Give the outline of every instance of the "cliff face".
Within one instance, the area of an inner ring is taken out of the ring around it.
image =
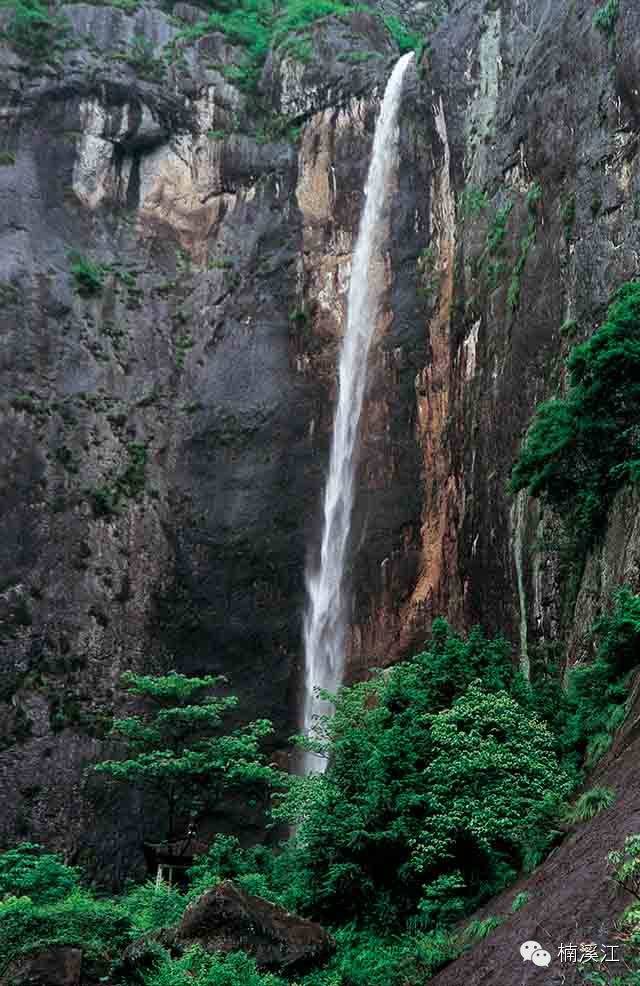
[[[280,749],[296,724],[302,665],[301,638],[305,555],[318,541],[319,506],[335,396],[335,372],[350,266],[377,109],[397,48],[374,11],[315,23],[304,61],[281,49],[268,56],[256,102],[223,72],[240,56],[220,33],[181,37],[201,14],[180,3],[170,16],[149,3],[132,11],[76,3],[62,8],[74,32],[54,67],[35,66],[6,45],[0,51],[4,154],[0,168],[0,332],[2,341],[1,640],[2,695],[0,781],[6,794],[0,839],[24,836],[63,848],[117,878],[137,864],[142,821],[137,803],[110,805],[82,770],[104,746],[104,718],[117,702],[116,679],[126,667],[225,672],[245,714],[272,717]],[[625,492],[614,507],[605,543],[588,562],[574,612],[562,603],[555,520],[523,496],[513,505],[504,489],[518,445],[537,402],[560,386],[567,349],[597,326],[613,288],[636,273],[640,222],[636,168],[640,13],[621,11],[612,39],[594,27],[591,0],[469,0],[454,6],[408,80],[401,113],[401,158],[386,251],[376,273],[387,287],[371,364],[363,427],[352,578],[355,594],[349,646],[350,676],[404,655],[420,643],[438,612],[462,627],[477,621],[512,635],[525,663],[537,642],[566,641],[571,659],[581,655],[581,638],[612,585],[638,582],[637,500]],[[422,7],[385,5],[420,25]],[[577,320],[573,340],[559,332],[566,319]]]

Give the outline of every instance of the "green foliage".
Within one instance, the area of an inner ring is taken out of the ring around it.
[[[165,676],[138,675],[128,671],[122,676],[121,684],[128,693],[146,700],[151,707],[139,715],[113,721],[112,736],[122,739],[128,748],[128,756],[121,760],[110,760],[96,765],[94,769],[117,780],[150,789],[165,802],[167,813],[166,837],[170,841],[176,838],[178,821],[189,815],[193,818],[216,805],[224,793],[234,790],[251,797],[252,793],[277,780],[276,772],[265,765],[260,742],[273,731],[267,720],[257,720],[230,733],[220,733],[224,717],[238,704],[234,696],[217,696],[212,693],[225,680],[215,676],[191,677],[173,672]]]
[[[99,294],[102,290],[105,275],[108,268],[104,265],[99,264],[83,256],[78,251],[71,251],[69,255],[71,262],[71,272],[74,278],[78,294],[84,297]]]
[[[609,36],[613,34],[619,13],[619,0],[607,0],[604,4],[597,9],[593,17],[593,26]]]
[[[579,759],[584,758],[587,766],[592,766],[609,747],[615,731],[624,720],[628,693],[628,676],[639,662],[640,644],[640,596],[635,595],[626,587],[616,593],[612,612],[596,621],[593,631],[600,640],[595,659],[590,663],[573,668],[568,679],[567,692],[568,715],[562,737],[564,746],[569,755],[573,750]]]
[[[509,217],[513,207],[513,202],[509,202],[503,207],[497,210],[488,232],[487,239],[487,248],[490,255],[497,255],[502,251],[506,234],[506,230]]]
[[[260,845],[242,849],[236,836],[217,835],[205,855],[199,857],[189,871],[192,895],[196,895],[224,880],[231,880],[248,893],[274,900],[274,881],[273,877],[274,859],[272,851]]]
[[[615,794],[612,789],[603,787],[597,787],[588,790],[582,794],[568,810],[566,815],[566,819],[571,825],[590,820],[602,811],[607,809],[612,805],[615,800]]]
[[[515,896],[512,902],[511,909],[512,913],[515,913],[524,907],[528,902],[530,898],[530,894],[526,891],[522,891]]]
[[[528,211],[534,216],[537,212],[537,207],[542,198],[542,188],[539,182],[535,182],[527,192],[526,201]]]
[[[0,5],[10,7],[14,13],[5,32],[7,40],[20,54],[36,61],[50,61],[58,52],[68,30],[68,22],[63,16],[50,12],[49,8],[39,0],[11,0]]]
[[[117,515],[120,510],[123,499],[138,499],[144,491],[146,480],[146,469],[148,458],[148,449],[143,443],[133,442],[127,445],[127,450],[129,461],[122,473],[113,482],[105,484],[90,491],[90,496],[95,517],[107,517]]]
[[[633,897],[640,901],[640,834],[628,836],[622,849],[613,851],[608,855],[608,861],[614,872],[614,880]],[[638,908],[636,903],[633,907]]]
[[[483,940],[488,937],[499,927],[504,923],[504,918],[497,916],[489,916],[486,918],[473,920],[465,927],[462,933],[462,939],[467,942],[474,943]]]
[[[616,923],[616,939],[624,958],[624,970],[618,975],[605,975],[599,971],[589,972],[585,977],[585,982],[595,986],[640,986],[640,907],[638,903],[640,899],[640,834],[628,836],[622,849],[611,852],[607,858],[613,871],[612,876],[614,881],[634,898],[634,902],[625,911],[621,918]]]
[[[518,307],[520,299],[520,287],[521,277],[524,270],[530,249],[535,241],[536,235],[535,221],[531,217],[527,226],[527,234],[521,239],[519,255],[513,270],[507,297],[507,303],[509,310],[513,311]]]
[[[631,281],[618,291],[603,323],[588,341],[574,347],[568,359],[570,387],[566,397],[549,400],[539,406],[522,446],[512,473],[510,488],[513,493],[525,488],[534,496],[543,495],[565,519],[569,533],[576,545],[584,549],[591,544],[606,518],[607,508],[618,489],[627,482],[635,482],[640,475],[640,281]]]
[[[24,843],[0,854],[0,899],[5,898],[9,895],[34,897],[40,904],[51,904],[68,895],[78,885],[79,873],[78,868],[66,866],[58,855],[45,852],[42,846],[30,843]]]
[[[253,959],[243,953],[238,952],[226,955],[218,953],[209,954],[196,946],[178,959],[167,958],[144,976],[144,986],[287,986],[282,979],[271,974],[259,972]]]
[[[126,60],[137,72],[140,76],[151,81],[161,82],[165,74],[165,65],[161,60],[155,57],[153,43],[144,36],[134,36],[126,55]]]
[[[399,924],[411,915],[420,915],[425,927],[433,927],[459,917],[512,879],[533,843],[545,846],[550,825],[570,787],[558,763],[550,731],[525,706],[530,697],[523,679],[512,670],[508,647],[503,640],[487,641],[478,629],[465,642],[440,619],[433,625],[433,639],[427,652],[368,681],[342,690],[335,699],[335,716],[321,722],[331,754],[325,774],[294,779],[275,816],[293,822],[297,832],[289,850],[293,874],[291,903],[333,920],[338,915],[388,927]],[[523,695],[523,705],[506,692]]]
[[[15,153],[8,151],[0,151],[0,166],[14,166],[16,161]]]
[[[428,934],[412,933],[391,936],[378,933],[349,924],[332,930],[337,946],[336,954],[324,969],[305,975],[300,986],[397,986],[421,986],[441,968],[460,954],[462,946],[452,935],[439,931]]]
[[[292,33],[306,28],[319,19],[330,15],[339,16],[347,16],[354,10],[351,5],[332,0],[287,0],[283,7],[281,12],[275,23],[271,44],[276,47],[286,41]]]
[[[358,9],[358,5],[337,0],[287,0],[275,6],[270,0],[241,0],[237,3],[216,0],[215,9],[206,19],[185,29],[177,40],[189,41],[213,31],[221,32],[235,45],[244,50],[240,62],[225,69],[225,77],[243,89],[255,93],[264,61],[270,48],[279,49],[303,63],[311,59],[313,51],[310,37],[303,33],[320,19],[330,16],[345,18]],[[381,17],[401,52],[422,48],[424,38],[412,32],[396,16]],[[433,4],[431,21],[434,26],[444,9],[443,2]],[[357,61],[375,57],[377,53],[347,53],[348,60]]]
[[[424,42],[423,36],[415,32],[410,31],[405,24],[396,17],[391,15],[383,16],[384,23],[397,45],[401,55],[413,51],[420,50]]]
[[[461,213],[463,217],[477,217],[487,206],[489,201],[487,193],[477,186],[470,185],[465,188],[461,197]]]
[[[120,904],[123,911],[129,918],[132,928],[136,934],[143,935],[176,924],[182,915],[188,903],[187,898],[177,888],[164,883],[147,882],[128,891],[121,899]]]
[[[76,887],[65,897],[47,904],[27,896],[6,897],[0,904],[0,970],[14,958],[35,949],[53,945],[73,945],[82,947],[86,959],[98,957],[114,958],[127,944],[131,930],[128,918],[113,901],[100,901],[87,892]]]

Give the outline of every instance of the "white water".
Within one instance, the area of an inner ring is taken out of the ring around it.
[[[317,696],[317,689],[335,692],[343,678],[346,622],[345,567],[353,510],[357,439],[367,375],[367,358],[376,323],[381,285],[372,274],[372,261],[380,252],[390,178],[397,167],[398,128],[397,123],[404,74],[414,54],[409,52],[396,63],[387,85],[376,126],[365,192],[365,201],[353,257],[348,298],[348,312],[339,365],[339,391],[334,423],[328,476],[324,497],[323,528],[319,568],[307,572],[308,600],[304,623],[305,659],[304,733],[313,735],[316,718],[330,711],[328,705]],[[324,770],[324,759],[305,753],[303,771]]]

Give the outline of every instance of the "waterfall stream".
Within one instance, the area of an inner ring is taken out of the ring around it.
[[[345,570],[354,498],[357,440],[366,382],[368,353],[375,328],[381,285],[371,274],[372,261],[380,251],[390,178],[397,167],[398,117],[404,74],[414,54],[409,52],[398,60],[388,81],[376,126],[365,191],[365,200],[353,256],[348,297],[347,322],[340,355],[338,400],[335,414],[328,475],[324,494],[322,541],[318,568],[308,569],[306,578],[308,599],[304,625],[305,661],[305,685],[303,727],[305,734],[312,734],[316,718],[328,711],[327,704],[318,697],[317,689],[336,691],[343,678],[346,622]],[[303,771],[324,769],[324,760],[305,753]]]

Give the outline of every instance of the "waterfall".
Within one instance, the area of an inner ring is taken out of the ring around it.
[[[380,251],[389,180],[397,165],[398,128],[397,123],[404,74],[414,53],[410,53],[398,59],[388,82],[376,126],[365,191],[365,200],[353,256],[348,297],[347,322],[340,355],[338,400],[335,414],[328,475],[324,495],[322,541],[318,568],[307,571],[306,581],[308,598],[304,624],[305,661],[304,732],[312,735],[315,719],[328,711],[327,704],[318,698],[316,689],[336,691],[343,678],[346,619],[344,572],[350,532],[354,495],[357,440],[367,374],[367,357],[375,328],[381,284],[371,275],[371,261]],[[324,762],[309,754],[305,754],[304,770],[322,770]]]

